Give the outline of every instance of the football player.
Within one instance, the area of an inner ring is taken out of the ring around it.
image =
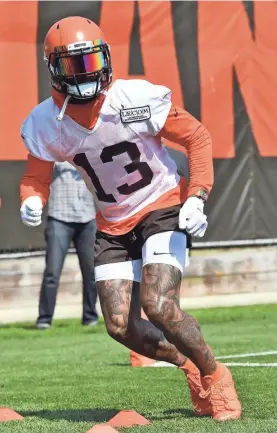
[[[207,229],[207,219],[203,208],[213,184],[211,138],[202,124],[171,101],[171,92],[168,88],[142,80],[113,79],[110,48],[101,30],[91,20],[80,17],[68,17],[54,24],[47,33],[44,45],[44,58],[47,64],[53,89],[52,96],[37,106],[22,124],[21,135],[29,152],[26,170],[21,183],[21,219],[27,226],[38,226],[41,222],[42,211],[47,201],[54,161],[68,161],[77,168],[95,197],[98,209],[97,222],[98,229],[95,248],[95,273],[102,311],[109,335],[128,348],[151,359],[172,363],[185,372],[190,389],[195,416],[208,415],[219,421],[240,418],[241,409],[230,370],[217,361],[202,337],[199,325],[194,318],[179,308],[179,294],[185,263],[186,249],[189,245],[191,236],[202,237]],[[161,139],[167,139],[185,147],[188,154],[190,177],[189,183],[178,175],[175,163],[161,144]],[[150,321],[141,318],[141,305],[145,312]]]

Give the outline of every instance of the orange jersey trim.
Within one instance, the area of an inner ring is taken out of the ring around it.
[[[31,196],[39,196],[43,202],[43,206],[45,206],[47,202],[50,192],[50,186],[52,179],[52,175],[54,163],[52,162],[41,160],[37,158],[30,154],[28,154],[26,167],[25,172],[21,180],[20,187],[20,197],[21,203],[27,198]]]

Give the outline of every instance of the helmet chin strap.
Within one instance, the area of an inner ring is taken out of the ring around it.
[[[67,106],[68,102],[71,97],[71,95],[67,95],[67,96],[64,101],[62,108],[58,116],[57,115],[57,120],[61,121],[63,119],[65,111],[66,111]]]
[[[79,98],[81,99],[86,97],[90,98],[94,96],[97,88],[97,83],[95,82],[89,82],[91,83],[86,83],[78,85],[79,89],[79,92],[77,86],[73,86],[67,85],[68,90],[70,93],[70,95],[68,94],[64,102],[61,110],[58,116],[57,115],[57,120],[61,121],[63,119],[67,106],[69,99],[73,97],[74,98],[78,99]],[[80,98],[80,92],[82,96]]]

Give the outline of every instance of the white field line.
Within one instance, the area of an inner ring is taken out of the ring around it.
[[[231,362],[229,363],[223,363],[227,366],[232,367],[250,367],[248,368],[257,367],[277,367],[277,363],[245,363],[235,362]],[[149,368],[150,367],[158,368],[165,367],[176,367],[172,364],[166,363],[167,362],[158,361],[157,362],[151,365],[145,367]]]
[[[155,364],[144,366],[148,368],[151,367],[175,367],[176,369],[176,366],[172,364],[168,363],[164,361],[156,361],[158,362],[153,363]]]
[[[277,351],[268,351],[264,352],[250,353],[238,354],[222,356],[216,356],[216,359],[226,359],[243,358],[254,357],[272,355],[276,355],[277,353]]]
[[[220,359],[224,360],[226,359],[243,358],[254,357],[272,355],[277,355],[277,351],[267,351],[265,352],[249,353],[220,356],[216,357],[216,359]],[[245,362],[247,363],[234,362],[226,363],[224,362],[225,365],[230,366],[254,367],[277,367],[277,363],[251,363]],[[174,367],[174,365],[163,361],[158,361],[153,364],[146,367]]]
[[[256,367],[277,367],[277,363],[243,363],[237,362],[239,363],[233,362],[235,363],[230,362],[232,363],[223,363],[227,366],[234,367],[251,367],[249,368]]]

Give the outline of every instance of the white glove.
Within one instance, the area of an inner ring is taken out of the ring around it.
[[[42,218],[41,220],[42,214],[43,206],[41,198],[38,196],[31,196],[24,200],[20,209],[21,219],[24,224],[31,227],[35,227],[41,224],[42,220]]]
[[[200,198],[196,197],[189,197],[182,207],[179,214],[179,225],[180,229],[185,229],[190,235],[198,237],[203,237],[205,233],[208,226],[207,217],[203,212],[204,210],[204,202]]]

